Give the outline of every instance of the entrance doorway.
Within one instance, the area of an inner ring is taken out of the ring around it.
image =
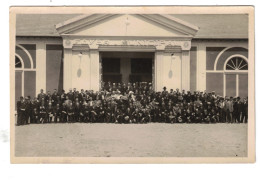
[[[148,82],[148,83],[152,82],[152,78],[153,60],[152,58],[132,58],[131,61],[131,73],[129,79],[129,81],[133,83],[136,82]]]
[[[124,83],[126,84],[130,82],[130,83],[141,82],[153,83],[154,79],[154,53],[152,52],[100,52],[100,62],[101,70],[100,68],[101,78],[101,82],[106,83],[110,82],[113,83]]]

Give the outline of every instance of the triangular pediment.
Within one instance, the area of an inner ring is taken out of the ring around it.
[[[60,35],[64,35],[67,34],[83,36],[115,36],[154,37],[192,37],[198,32],[198,27],[195,26],[188,23],[172,17],[173,16],[155,14],[151,15],[143,14],[133,14],[129,15],[125,14],[94,14],[90,15],[83,15],[69,20],[56,25],[56,28]]]

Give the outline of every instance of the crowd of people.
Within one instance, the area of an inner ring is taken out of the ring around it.
[[[36,123],[72,123],[76,122],[93,123],[148,123],[152,122],[171,123],[247,123],[248,117],[248,98],[239,99],[241,97],[223,97],[216,95],[214,91],[209,93],[196,91],[192,92],[183,90],[182,91],[170,89],[168,92],[165,86],[161,92],[154,91],[151,83],[142,82],[123,84],[125,83],[109,83],[102,84],[101,91],[94,92],[91,90],[85,90],[77,91],[76,88],[68,90],[67,94],[64,90],[59,94],[55,88],[53,94],[49,91],[45,94],[42,89],[36,98],[26,97],[21,97],[17,104],[17,125],[22,125]]]

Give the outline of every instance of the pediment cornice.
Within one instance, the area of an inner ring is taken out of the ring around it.
[[[134,14],[138,17],[146,19],[146,20],[158,25],[167,27],[169,29],[175,32],[176,31],[183,34],[183,36],[192,37],[194,37],[197,32],[199,29],[198,27],[186,22],[168,15],[156,14]],[[91,26],[98,26],[98,22],[104,21],[114,16],[120,16],[120,14],[91,14],[89,15],[83,15],[73,18],[61,23],[57,24],[56,27],[57,30],[60,35],[71,34],[73,34],[73,31],[86,27]]]

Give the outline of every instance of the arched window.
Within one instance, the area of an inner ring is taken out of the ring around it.
[[[232,57],[231,60],[230,58],[226,64],[226,70],[248,70],[248,64],[247,62],[244,58],[240,57],[239,57],[235,56],[237,57]]]
[[[15,68],[22,68],[22,62],[16,55],[15,58]]]

